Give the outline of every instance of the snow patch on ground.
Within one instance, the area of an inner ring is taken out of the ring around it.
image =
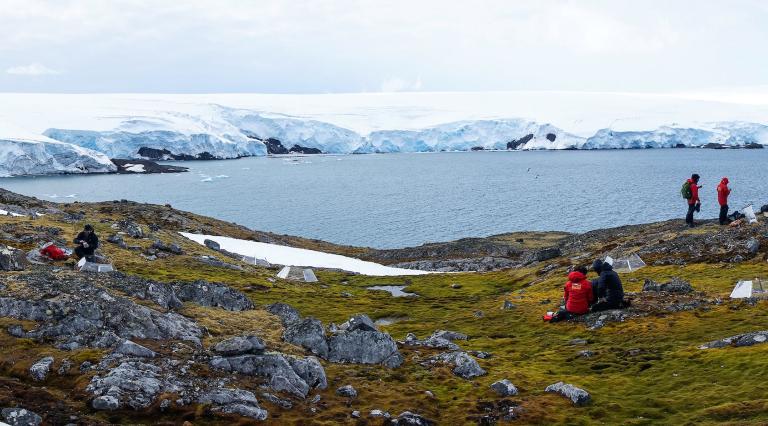
[[[304,249],[225,237],[187,233],[182,232],[180,234],[202,245],[207,238],[220,244],[221,249],[245,256],[249,256],[265,260],[272,264],[294,266],[306,266],[319,268],[338,269],[373,276],[396,276],[429,274],[431,272],[389,267],[375,263],[339,255]]]
[[[125,166],[125,170],[130,172],[139,173],[143,173],[145,170],[145,166],[142,164],[126,164]]]

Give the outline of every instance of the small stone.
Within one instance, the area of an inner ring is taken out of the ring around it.
[[[104,411],[111,411],[115,410],[119,408],[119,402],[117,398],[113,396],[109,395],[105,395],[94,398],[91,405],[94,409]]]
[[[588,341],[586,339],[582,339],[578,338],[577,339],[573,339],[569,341],[569,345],[575,346],[586,345],[588,344]]]
[[[511,301],[507,300],[506,299],[503,303],[502,308],[504,310],[509,310],[514,309],[517,307]]]
[[[34,364],[30,367],[29,371],[34,380],[41,381],[45,380],[49,372],[54,361],[54,358],[50,356],[43,358],[39,360]]]
[[[480,318],[484,317],[484,313],[485,312],[477,310],[479,311],[475,311],[473,314],[474,317]]]
[[[17,324],[16,324],[9,326],[7,329],[8,334],[14,337],[20,338],[24,337],[25,334],[23,329],[21,325]]]
[[[595,352],[588,350],[583,350],[578,352],[578,356],[580,356],[586,358],[590,358],[595,355]]]
[[[379,409],[375,409],[370,411],[370,417],[378,418],[381,417],[386,418],[390,418],[391,416],[389,413]]]
[[[317,393],[310,401],[310,403],[315,404],[319,403],[321,400],[321,396],[318,394]]]
[[[590,394],[584,390],[571,384],[567,384],[561,381],[548,386],[544,392],[557,393],[571,400],[574,405],[581,406],[588,404],[591,400]]]
[[[42,422],[42,418],[38,414],[23,408],[4,408],[1,413],[3,418],[8,425],[13,426],[39,426]]]
[[[165,410],[166,412],[169,407],[170,409],[171,401],[168,399],[163,399],[160,404],[160,410],[164,412]]]
[[[129,356],[148,358],[154,358],[157,354],[153,351],[143,346],[129,340],[126,340],[118,346],[113,353],[117,353]]]
[[[518,395],[518,390],[508,379],[504,379],[493,383],[489,387],[499,395],[503,397]]]
[[[461,289],[462,287],[462,285],[457,283],[453,283],[452,285],[451,283],[451,288],[456,289]]]
[[[355,388],[351,385],[346,385],[341,387],[340,387],[336,390],[336,394],[340,396],[349,398],[353,398],[357,397],[358,394]]]
[[[361,414],[360,411],[356,410],[354,411],[352,411],[351,416],[353,418],[360,418]]]

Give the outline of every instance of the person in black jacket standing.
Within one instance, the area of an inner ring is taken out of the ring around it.
[[[598,302],[592,305],[591,310],[594,312],[612,309],[620,309],[628,306],[624,299],[624,293],[622,284],[619,275],[613,269],[611,264],[597,259],[593,264],[593,270],[599,274],[597,281],[597,292]]]
[[[98,247],[99,243],[97,235],[95,234],[93,226],[89,224],[86,224],[82,232],[80,232],[74,240],[74,242],[77,246],[74,252],[78,259],[85,257],[92,256]]]

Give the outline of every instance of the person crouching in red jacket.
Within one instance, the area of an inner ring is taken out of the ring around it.
[[[569,319],[574,315],[582,315],[588,313],[590,305],[594,300],[594,295],[590,281],[586,279],[585,268],[579,268],[568,274],[568,280],[564,287],[564,292],[565,310],[562,309],[553,316],[550,322],[555,322]]]
[[[728,197],[731,192],[730,188],[728,187],[729,181],[727,177],[723,177],[720,183],[717,188],[718,201],[720,208],[719,221],[720,225],[725,225],[729,224],[728,215],[729,206],[728,205]]]

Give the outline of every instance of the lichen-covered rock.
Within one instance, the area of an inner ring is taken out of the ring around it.
[[[54,357],[48,356],[39,360],[32,365],[29,370],[30,374],[34,380],[38,381],[42,381],[46,379],[49,372],[54,361]]]
[[[275,353],[268,353],[261,355],[242,355],[231,357],[214,357],[211,361],[211,366],[220,370],[236,372],[243,374],[257,376],[266,378],[268,382],[268,386],[275,391],[284,391],[303,398],[307,395],[310,389],[310,385],[301,377],[297,373],[292,367],[288,360],[283,354]]]
[[[741,334],[709,342],[700,346],[699,349],[709,349],[716,348],[735,347],[752,346],[758,344],[762,344],[768,342],[768,330],[762,330],[764,331],[759,331]]]
[[[39,426],[42,422],[42,417],[39,415],[33,412],[23,408],[3,408],[1,413],[4,420],[9,426]]]
[[[220,244],[217,242],[209,239],[205,239],[203,243],[207,247],[213,250],[218,251],[221,249]]]
[[[518,395],[518,390],[508,379],[504,379],[493,383],[489,387],[496,392],[500,396],[504,397]]]
[[[644,292],[657,292],[680,293],[692,293],[694,290],[690,283],[674,276],[669,282],[663,283],[658,283],[652,280],[648,279],[645,280],[642,290]]]
[[[760,241],[753,237],[752,236],[745,244],[748,253],[753,256],[757,254],[760,248]]]
[[[135,357],[150,358],[154,358],[157,354],[153,351],[143,346],[129,340],[125,340],[115,349],[114,353],[118,353],[123,355]]]
[[[378,331],[378,330],[374,323],[367,315],[363,314],[356,314],[347,321],[339,326],[339,329],[347,331],[353,331],[357,330],[368,331]]]
[[[227,339],[217,343],[213,348],[213,351],[223,356],[230,356],[248,354],[262,354],[266,348],[265,343],[257,336],[249,335],[247,336],[239,336]]]
[[[96,396],[95,402],[98,397],[107,396],[115,399],[119,408],[128,407],[137,410],[146,408],[153,403],[156,397],[162,391],[162,384],[161,380],[163,373],[159,367],[139,361],[127,361],[121,363],[103,376],[96,375],[91,380],[86,390]],[[98,403],[106,407],[114,406],[112,399],[100,399]]]
[[[5,271],[21,271],[25,269],[26,265],[26,256],[24,252],[9,246],[7,246],[0,244],[0,270]]]
[[[176,294],[180,300],[196,303],[203,306],[214,307],[219,307],[231,311],[241,311],[253,309],[254,305],[246,295],[223,284],[215,283],[210,283],[203,280],[200,280],[189,283],[177,283],[173,285]]]
[[[349,398],[353,398],[357,397],[357,390],[351,385],[346,385],[336,389],[336,395]]]
[[[319,320],[312,318],[306,318],[306,319],[291,323],[287,325],[283,334],[283,339],[288,342],[305,348],[314,354],[324,358],[328,358],[328,344],[326,341],[324,328],[322,324]]]
[[[281,320],[284,326],[297,322],[301,320],[301,316],[297,310],[289,305],[284,303],[275,303],[267,306],[266,310],[272,314],[278,316]]]
[[[435,422],[420,415],[413,413],[409,411],[405,411],[399,415],[395,418],[390,420],[390,424],[394,425],[403,426],[430,426],[436,424]]]
[[[102,411],[112,411],[118,409],[120,405],[119,401],[115,396],[105,395],[104,396],[100,396],[93,399],[91,405],[94,409]]]
[[[437,363],[448,364],[453,366],[452,372],[455,375],[465,379],[469,379],[480,376],[485,375],[486,371],[482,369],[475,359],[465,352],[459,351],[441,353],[429,358],[421,364],[430,365]]]
[[[397,348],[395,341],[386,332],[355,330],[350,332],[341,332],[328,338],[328,345],[329,351],[328,360],[332,362],[368,364],[382,364],[391,368],[399,367],[402,363],[403,359]]]
[[[175,255],[180,255],[184,254],[184,253],[180,246],[174,243],[167,244],[159,240],[155,240],[151,247],[156,250],[161,251]]]
[[[590,394],[586,391],[571,384],[567,384],[561,381],[553,384],[546,387],[545,392],[556,393],[561,395],[571,400],[574,405],[580,406],[587,405],[591,400]]]
[[[323,389],[327,388],[327,378],[324,369],[317,358],[310,356],[302,358],[294,357],[287,357],[289,363],[298,376],[302,378],[311,388]]]
[[[423,340],[418,339],[413,333],[408,333],[405,338],[402,344],[408,346],[420,346],[432,348],[452,350],[459,350],[460,348],[458,345],[447,339],[433,335]]]
[[[219,411],[230,414],[236,414],[260,420],[264,420],[268,417],[268,412],[260,407],[254,394],[249,391],[237,389],[228,389],[225,388],[209,390],[198,397],[197,402],[204,404],[214,404],[214,411]]]

